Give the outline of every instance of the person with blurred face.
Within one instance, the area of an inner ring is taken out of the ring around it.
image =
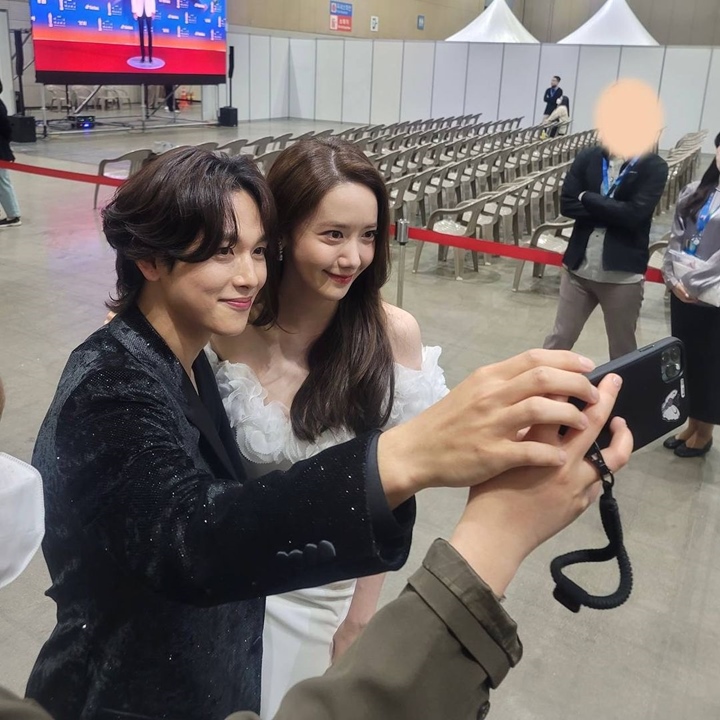
[[[650,232],[654,210],[664,191],[668,173],[667,163],[656,153],[645,153],[636,157],[620,157],[599,146],[582,150],[574,161],[564,181],[561,193],[561,214],[575,221],[563,263],[559,302],[553,329],[545,340],[544,348],[572,350],[590,316],[599,304],[603,312],[607,334],[610,360],[637,350],[636,329],[644,296],[644,277],[648,267]]]

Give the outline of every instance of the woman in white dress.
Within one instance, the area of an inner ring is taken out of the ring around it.
[[[389,275],[389,216],[387,191],[380,175],[359,149],[335,140],[310,140],[295,144],[280,154],[268,177],[279,210],[283,259],[276,271],[270,266],[265,298],[254,321],[240,337],[215,338],[211,355],[224,404],[249,473],[255,477],[274,469],[282,469],[363,432],[404,422],[448,393],[439,363],[440,348],[422,348],[419,326],[411,314],[383,302],[380,292]],[[321,674],[345,651],[375,612],[383,579],[377,576],[268,597],[263,640],[262,718],[273,717],[286,691],[301,680]]]

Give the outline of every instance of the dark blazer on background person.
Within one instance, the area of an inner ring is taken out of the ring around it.
[[[581,151],[574,161],[565,179],[561,193],[561,214],[576,221],[564,259],[565,266],[570,270],[577,270],[584,260],[589,239],[596,227],[606,228],[603,259],[604,270],[645,274],[649,260],[649,239],[654,211],[663,194],[668,176],[668,166],[664,159],[653,153],[642,156],[628,171],[612,197],[602,196],[603,160],[609,160],[606,150],[598,146]]]
[[[0,98],[0,160],[11,162],[15,161],[15,157],[10,144],[12,137],[12,131],[7,108],[3,101]],[[0,92],[2,92],[2,86],[0,83]]]
[[[208,359],[203,352],[192,367],[198,392],[173,353],[136,307],[99,329],[71,355],[37,439],[32,462],[43,475],[46,512],[46,532],[43,549],[53,583],[47,594],[57,603],[57,626],[41,651],[28,683],[27,696],[38,701],[56,720],[117,720],[131,717],[176,720],[221,720],[239,709],[259,710],[264,596],[400,568],[407,558],[414,519],[414,500],[391,512],[382,490],[376,460],[377,433],[370,433],[292,467],[248,482]]]
[[[429,550],[421,568],[412,576],[400,597],[380,610],[352,646],[323,676],[305,681],[290,690],[275,717],[263,720],[366,720],[370,718],[393,720],[484,720],[490,708],[489,693],[499,685],[521,658],[522,650],[515,625],[489,589],[455,550],[443,540],[437,540]],[[0,690],[0,720],[50,720],[42,710]],[[253,712],[238,712],[228,720],[259,720]],[[200,713],[193,720],[201,720],[208,715]]]
[[[557,100],[563,96],[563,92],[561,86],[556,86],[555,88],[549,87],[545,92],[543,100],[546,104],[544,115],[550,115],[557,108]]]

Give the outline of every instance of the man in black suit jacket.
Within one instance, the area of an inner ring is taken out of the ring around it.
[[[572,349],[588,319],[599,303],[603,311],[608,338],[610,359],[617,358],[638,348],[635,333],[644,294],[644,277],[649,261],[649,238],[654,210],[664,191],[668,173],[667,163],[655,153],[629,159],[614,157],[600,146],[583,150],[576,158],[564,182],[561,197],[561,211],[564,216],[574,219],[575,223],[564,259],[565,272],[561,279],[560,297],[554,329],[546,339],[544,347],[555,349]]]
[[[514,467],[563,465],[566,457],[553,443],[518,441],[518,430],[532,424],[581,426],[580,410],[560,401],[525,402],[543,396],[576,396],[593,403],[595,391],[581,373],[593,368],[572,353],[532,353],[480,370],[431,410],[383,435],[374,430],[290,468],[248,482],[204,349],[212,334],[237,334],[245,328],[252,301],[277,250],[273,200],[264,178],[248,157],[227,158],[194,148],[179,148],[155,159],[125,183],[104,213],[104,232],[117,253],[119,315],[73,351],[37,439],[33,462],[44,478],[46,533],[43,549],[52,580],[49,594],[57,603],[57,623],[31,674],[26,693],[58,720],[118,720],[122,719],[221,720],[238,708],[258,711],[262,650],[263,596],[399,568],[407,557],[414,518],[413,493],[427,486],[473,486]]]
[[[561,78],[556,75],[551,80],[551,85],[544,93],[543,101],[545,104],[545,109],[543,118],[547,119],[557,107],[557,100],[563,96],[563,90],[559,85]]]

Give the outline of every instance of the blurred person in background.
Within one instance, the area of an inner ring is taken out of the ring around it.
[[[550,115],[543,120],[543,124],[549,126],[548,133],[549,137],[555,137],[557,134],[563,136],[567,134],[570,122],[570,107],[569,98],[564,95],[557,100],[557,106],[551,115]]]
[[[0,204],[5,213],[6,217],[0,220],[0,229],[16,227],[22,225],[20,208],[15,193],[9,172],[6,168],[0,168]],[[0,160],[8,162],[15,162],[15,157],[10,144],[12,137],[12,130],[8,115],[7,107],[0,98]],[[0,80],[0,95],[3,91],[3,85]]]
[[[552,77],[550,87],[544,92],[543,101],[545,104],[545,109],[543,117],[543,121],[545,120],[553,113],[557,106],[557,102],[563,95],[563,91],[559,84],[561,80],[560,76],[556,75]]]
[[[720,424],[720,309],[716,304],[720,293],[720,133],[715,138],[716,155],[700,181],[689,184],[682,192],[678,201],[668,249],[665,256],[663,272],[667,286],[672,291],[671,304],[671,322],[673,335],[683,341],[686,355],[685,360],[689,394],[689,424],[680,434],[665,441],[664,446],[682,458],[702,457],[712,448],[714,426]],[[697,258],[696,268],[681,271],[689,258]],[[716,298],[708,297],[708,292]]]
[[[602,309],[608,338],[610,359],[615,359],[637,349],[636,328],[644,296],[644,279],[649,260],[649,238],[654,210],[664,191],[668,173],[667,162],[654,152],[631,158],[615,157],[600,145],[580,151],[565,178],[561,194],[561,214],[576,221],[563,260],[559,302],[553,330],[546,339],[543,347],[553,349],[572,349],[590,316],[599,304]]]

